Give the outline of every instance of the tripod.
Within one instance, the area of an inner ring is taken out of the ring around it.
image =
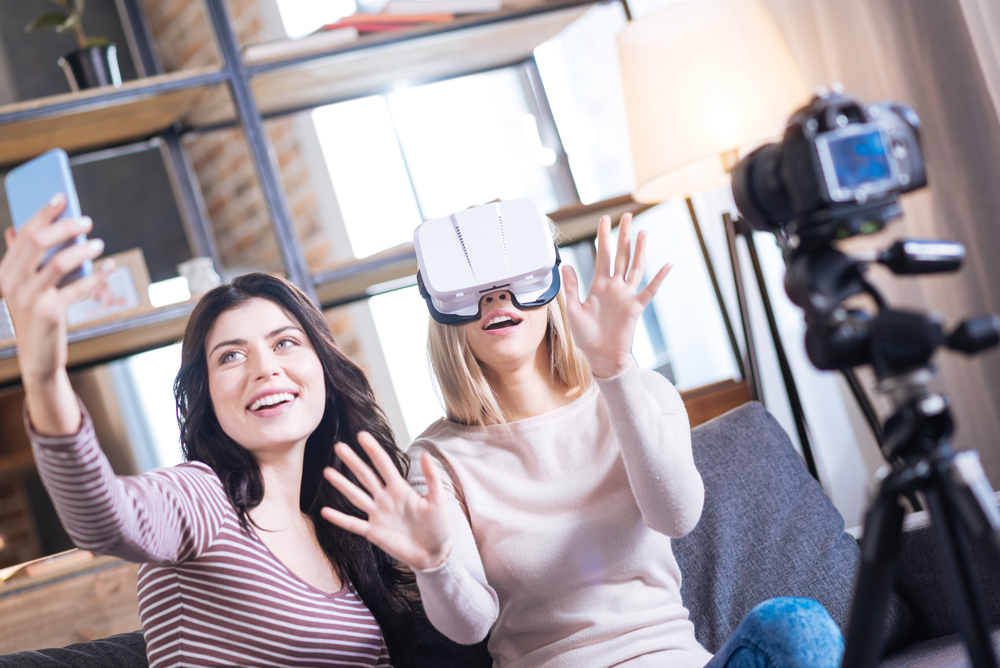
[[[990,565],[996,583],[1000,588],[1000,508],[974,450],[957,453],[949,445],[954,426],[947,397],[928,391],[934,372],[929,360],[940,346],[973,355],[1000,343],[1000,318],[994,315],[968,319],[947,336],[939,319],[929,314],[892,309],[864,275],[869,261],[850,257],[831,246],[826,236],[799,237],[795,246],[787,245],[785,287],[790,299],[805,310],[807,354],[820,370],[847,369],[869,363],[879,381],[878,390],[891,398],[895,410],[883,427],[882,454],[892,466],[866,516],[860,571],[854,594],[843,663],[844,668],[873,668],[882,649],[881,622],[885,615],[898,557],[904,511],[900,501],[922,495],[932,518],[958,614],[959,628],[975,668],[996,668],[982,596],[975,583],[967,543],[973,542]],[[899,274],[921,274],[957,270],[965,253],[960,244],[937,241],[902,241],[872,257]],[[878,307],[875,315],[842,306],[846,298],[867,293]]]
[[[886,424],[884,454],[895,462],[893,470],[884,480],[866,516],[862,549],[862,561],[853,599],[843,664],[844,668],[868,668],[876,665],[882,648],[882,634],[871,629],[880,629],[885,615],[898,559],[904,511],[900,501],[919,493],[924,497],[938,538],[957,608],[959,627],[974,668],[996,667],[982,595],[975,584],[970,557],[963,547],[970,538],[992,568],[1000,587],[1000,510],[974,450],[955,453],[948,442],[953,426],[947,399],[941,395],[927,393],[926,384],[932,374],[923,369],[898,381],[892,390],[902,402]]]
[[[854,593],[843,662],[843,668],[874,668],[882,648],[882,624],[887,608],[900,549],[905,499],[917,510],[922,496],[935,528],[958,615],[959,628],[974,668],[997,668],[981,593],[975,582],[967,544],[973,543],[989,564],[997,585],[1000,589],[1000,509],[975,451],[955,452],[949,445],[954,426],[947,397],[928,391],[933,374],[929,359],[940,345],[972,355],[1000,343],[1000,320],[996,316],[968,319],[947,337],[936,319],[924,314],[893,310],[863,275],[869,261],[879,261],[898,275],[955,271],[965,254],[960,245],[934,241],[905,241],[865,259],[850,258],[823,242],[793,247],[780,233],[776,234],[788,266],[785,282],[790,299],[805,310],[807,325],[806,345],[811,361],[821,369],[842,371],[887,461],[892,465],[866,515],[860,569]],[[743,220],[724,215],[724,219],[747,348],[754,345],[735,239],[744,236],[807,463],[808,433],[794,380],[782,344],[752,237],[753,229]],[[883,428],[852,368],[869,362],[880,381],[877,389],[891,397],[895,410]],[[862,293],[870,295],[880,309],[875,317],[840,306],[846,298]],[[751,384],[760,387],[752,358],[747,370]]]

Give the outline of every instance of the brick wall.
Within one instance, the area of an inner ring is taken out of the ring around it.
[[[228,268],[258,268],[275,271],[281,270],[281,260],[248,148],[239,129],[216,132],[190,140],[187,144],[200,182],[223,264]],[[169,72],[190,68],[221,64],[205,2],[218,0],[143,0],[143,4],[163,66]],[[288,204],[309,265],[314,268],[329,262],[332,256],[330,241],[323,235],[317,198],[312,188],[295,129],[295,119],[276,119],[266,123],[266,131],[271,141],[285,188]],[[256,0],[227,0],[238,37],[244,45],[263,41],[266,33],[262,15]]]

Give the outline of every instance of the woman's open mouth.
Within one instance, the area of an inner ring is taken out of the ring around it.
[[[514,327],[522,322],[522,319],[508,315],[498,315],[492,319],[481,328],[485,331],[492,331]]]

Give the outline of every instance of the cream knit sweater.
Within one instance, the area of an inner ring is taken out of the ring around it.
[[[423,602],[431,622],[450,639],[467,644],[480,641],[492,628],[489,649],[498,668],[603,668],[608,666],[702,668],[712,656],[698,644],[680,596],[681,575],[671,550],[670,537],[681,537],[693,529],[701,513],[704,488],[692,458],[689,423],[680,395],[666,379],[652,371],[633,369],[613,378],[600,380],[570,404],[547,414],[505,425],[471,427],[440,420],[429,427],[408,449],[413,465],[409,480],[420,493],[427,493],[418,455],[426,449],[446,471],[446,487],[455,499],[450,505],[452,552],[439,568],[416,573]]]

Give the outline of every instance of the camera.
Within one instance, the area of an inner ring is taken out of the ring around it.
[[[925,186],[927,182],[919,135],[919,118],[911,108],[893,101],[867,105],[836,87],[832,90],[822,90],[805,106],[794,113],[787,125],[781,142],[764,145],[743,159],[733,171],[732,186],[736,204],[747,221],[757,230],[775,232],[784,229],[805,243],[820,242],[879,231],[892,218],[901,215],[899,195]]]

